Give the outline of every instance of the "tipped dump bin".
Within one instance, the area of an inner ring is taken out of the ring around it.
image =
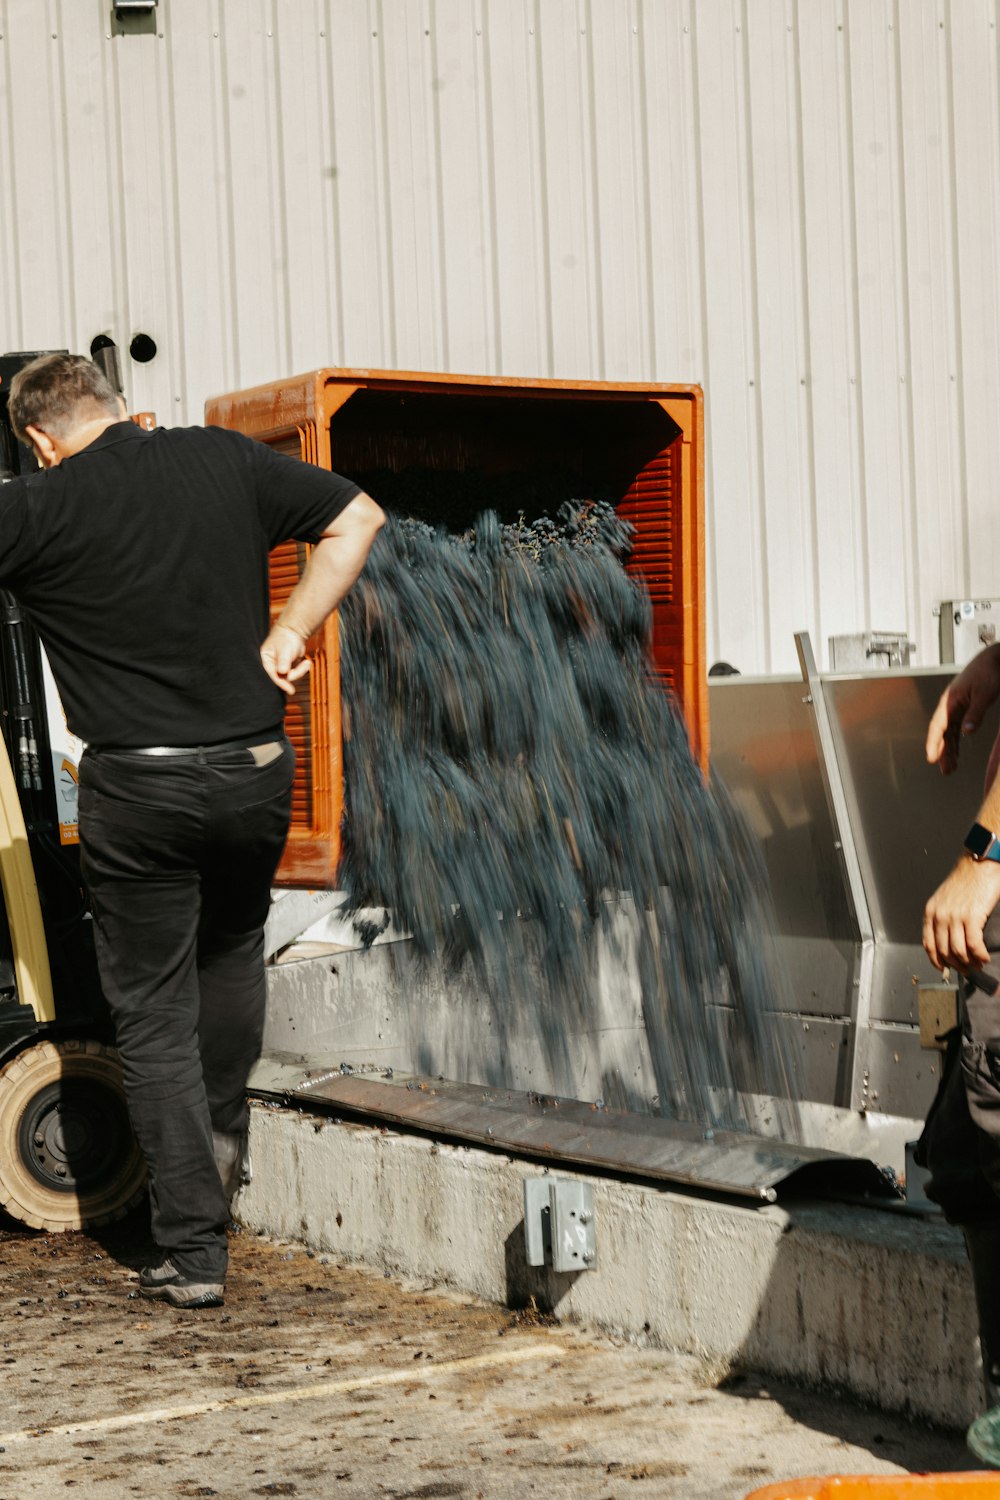
[[[653,608],[653,667],[664,688],[674,691],[684,714],[695,755],[707,766],[708,731],[704,625],[703,396],[698,386],[580,383],[331,369],[212,398],[206,405],[206,423],[233,428],[283,451],[353,478],[389,509],[411,509],[391,497],[407,493],[408,475],[423,495],[422,518],[458,529],[472,525],[479,510],[494,508],[498,492],[531,519],[558,506],[559,498],[611,500],[636,529],[629,571],[645,580]],[[336,883],[342,807],[341,727],[337,622],[333,618],[310,646],[313,663],[308,701],[301,691],[289,707],[286,727],[299,755],[291,833],[278,878],[287,885],[320,886]],[[302,571],[308,548],[288,543],[271,554],[272,611],[277,614]]]

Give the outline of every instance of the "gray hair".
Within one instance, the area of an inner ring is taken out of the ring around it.
[[[118,396],[99,367],[85,356],[56,353],[41,356],[23,367],[13,378],[10,385],[8,412],[11,424],[19,440],[28,444],[27,427],[33,426],[63,440],[80,424],[107,416],[118,418],[120,414]]]

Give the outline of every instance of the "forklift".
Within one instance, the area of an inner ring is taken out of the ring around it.
[[[145,1164],[130,1127],[111,1018],[98,976],[91,916],[81,875],[76,810],[77,767],[83,747],[69,732],[41,644],[13,594],[0,588],[0,1073],[0,1213],[22,1225],[55,1232],[100,1226],[123,1216],[145,1194]],[[6,411],[10,379],[36,352],[0,355],[0,485],[36,468],[34,455],[16,440]]]

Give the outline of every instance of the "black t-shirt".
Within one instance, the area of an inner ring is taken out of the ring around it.
[[[360,490],[340,476],[275,452],[263,444],[222,428],[160,429],[148,434],[127,421],[112,425],[88,447],[55,468],[0,485],[0,583],[14,591],[45,645],[71,730],[90,743],[122,746],[189,745],[239,738],[281,722],[286,698],[264,673],[258,650],[269,629],[268,551],[284,540],[314,541]]]

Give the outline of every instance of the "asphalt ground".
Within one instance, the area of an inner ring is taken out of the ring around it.
[[[591,1330],[548,1322],[530,1309],[515,1312],[345,1264],[305,1249],[236,1232],[225,1307],[188,1314],[138,1297],[134,1273],[148,1248],[141,1218],[95,1237],[11,1231],[0,1236],[0,1500],[33,1500],[78,1490],[96,1497],[293,1496],[340,1500],[546,1496],[546,1500],[653,1500],[654,1496],[728,1500],[780,1479],[809,1474],[945,1471],[970,1467],[961,1434],[922,1427],[839,1399],[602,1336]]]

